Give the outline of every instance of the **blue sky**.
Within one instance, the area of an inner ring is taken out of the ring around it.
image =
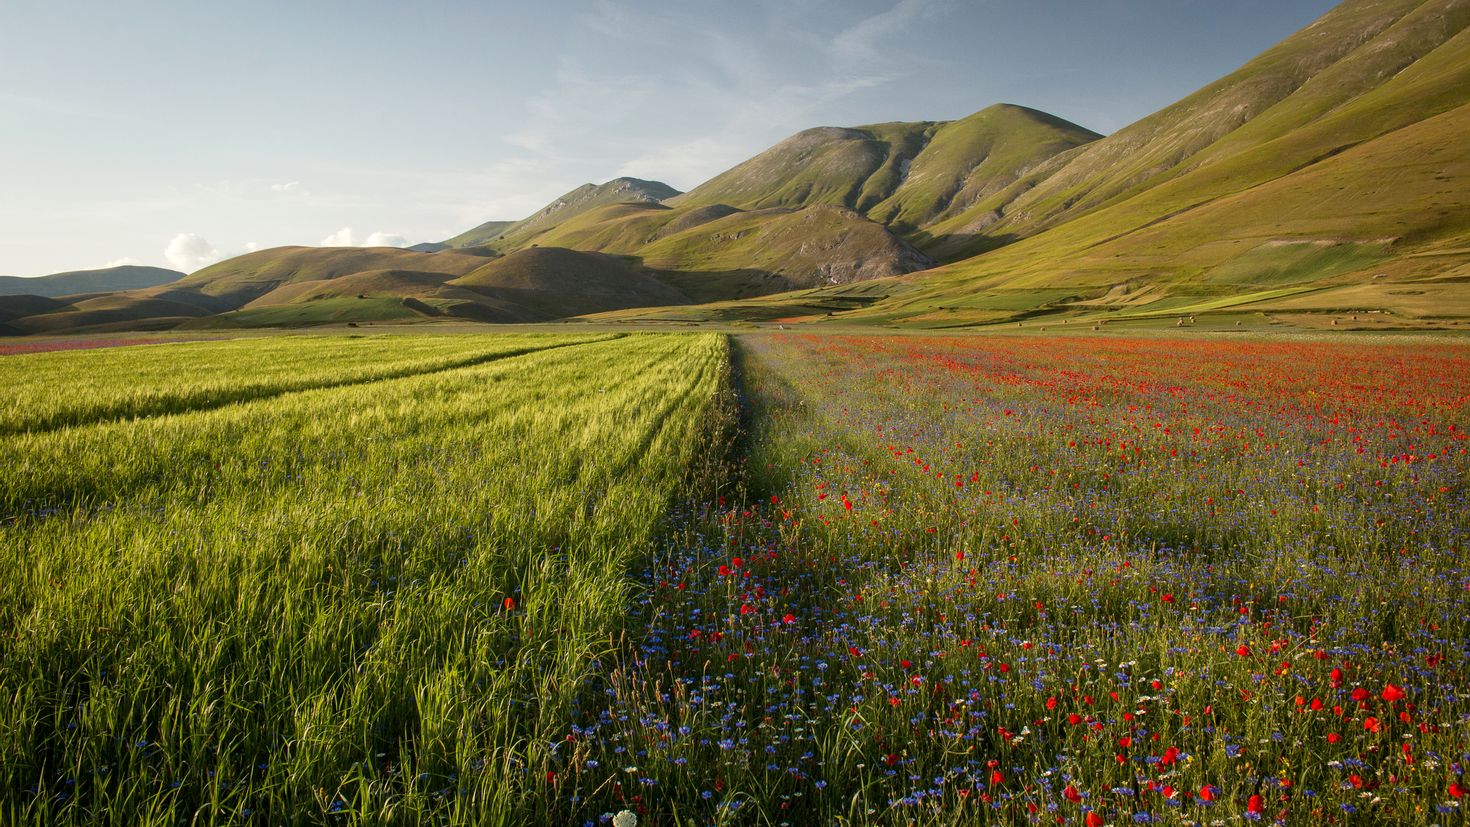
[[[1036,107],[1102,132],[1114,131],[1219,77],[1327,11],[1328,0],[701,0],[508,3],[290,2],[0,0],[0,275],[31,275],[128,261],[193,270],[221,257],[280,244],[409,243],[444,238],[485,220],[521,218],[572,187],[624,175],[654,178],[685,190],[801,128],[960,117],[999,101]]]

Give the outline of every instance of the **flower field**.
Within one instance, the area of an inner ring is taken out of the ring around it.
[[[1049,337],[637,334],[261,339],[0,357],[7,404],[0,435],[0,823],[619,824],[1230,824],[1464,824],[1470,747],[1470,347],[1358,339]]]
[[[1470,563],[1467,559],[1470,352],[1462,347],[1056,338],[787,337],[747,339],[741,364],[751,408],[746,501],[704,503],[678,516],[685,529],[649,561],[637,627],[648,631],[565,740],[553,787],[578,813],[645,812],[655,823],[1214,824],[1250,820],[1299,824],[1462,823],[1470,740]]]

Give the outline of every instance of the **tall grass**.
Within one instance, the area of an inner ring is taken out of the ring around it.
[[[177,413],[315,388],[333,387],[461,367],[544,348],[612,337],[513,335],[489,337],[429,335],[365,337],[290,337],[29,354],[0,360],[0,434],[28,432],[113,419]]]
[[[0,531],[0,622],[0,821],[7,823],[414,823],[522,823],[545,814],[549,767],[589,669],[620,635],[629,599],[627,567],[647,551],[672,500],[710,470],[724,416],[725,344],[717,336],[637,336],[557,348],[433,374],[301,392],[218,409],[0,438],[6,463]],[[425,338],[419,349],[439,354],[507,352],[504,345],[456,339],[439,346]],[[341,351],[337,343],[295,343],[326,363]],[[222,376],[236,369],[250,382],[240,351],[229,352]]]

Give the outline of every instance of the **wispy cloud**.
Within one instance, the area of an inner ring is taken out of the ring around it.
[[[281,195],[291,195],[303,197],[308,197],[312,194],[305,189],[300,181],[291,181],[282,183],[274,183],[270,184],[269,188],[271,192]]]
[[[831,41],[830,53],[838,61],[849,66],[870,67],[875,64],[889,64],[897,56],[883,45],[889,41],[909,28],[912,24],[925,17],[938,14],[944,7],[938,0],[900,0],[887,10],[862,19],[839,32]]]

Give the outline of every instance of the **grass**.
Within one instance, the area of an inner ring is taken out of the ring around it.
[[[621,629],[629,586],[624,572],[651,541],[670,502],[706,477],[705,454],[719,451],[726,348],[721,337],[635,336],[566,346],[429,374],[300,392],[223,408],[6,436],[0,562],[11,573],[0,587],[0,819],[7,823],[93,823],[125,816],[130,823],[309,823],[321,821],[523,823],[546,811],[539,784],[584,678]],[[199,345],[126,349],[145,373]]]
[[[104,421],[184,413],[306,390],[336,387],[455,369],[537,350],[610,338],[606,336],[507,335],[493,338],[433,335],[301,337],[154,345],[142,351],[136,348],[44,353],[0,361],[0,404],[6,412],[0,423],[0,434],[43,431]]]

